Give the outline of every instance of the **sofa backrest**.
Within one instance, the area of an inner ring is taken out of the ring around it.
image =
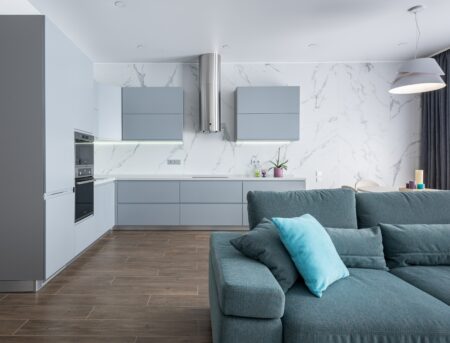
[[[282,217],[297,217],[302,215],[308,213],[315,217],[321,224],[327,227],[346,228],[357,228],[356,210],[355,203],[355,194],[352,190],[346,189],[331,189],[327,190],[309,190],[305,191],[271,192],[256,191],[247,193],[249,226],[252,230],[263,218]]]
[[[377,193],[356,193],[356,205],[358,221],[358,227],[372,227],[380,223],[395,224],[437,224],[450,223],[450,191],[423,191],[419,192],[399,192]]]

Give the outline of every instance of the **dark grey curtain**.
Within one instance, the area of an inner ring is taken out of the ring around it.
[[[421,152],[421,166],[424,170],[425,182],[427,188],[445,189],[450,189],[450,49],[434,57],[445,73],[446,75],[442,77],[448,86],[438,91],[428,92],[422,94],[422,129]]]

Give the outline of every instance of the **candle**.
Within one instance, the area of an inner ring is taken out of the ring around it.
[[[423,170],[415,170],[415,183],[416,185],[421,184],[425,183],[423,181]]]

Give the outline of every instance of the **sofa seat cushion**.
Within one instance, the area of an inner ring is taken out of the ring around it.
[[[281,318],[284,312],[285,300],[285,295],[281,287],[269,269],[263,264],[255,260],[246,257],[231,245],[230,240],[239,236],[241,233],[220,232],[211,234],[210,247],[210,258],[212,270],[209,272],[214,274],[218,297],[218,301],[221,311],[224,315],[255,318],[272,319],[276,319]]]
[[[406,267],[395,268],[391,270],[393,274],[444,302],[448,305],[450,305],[450,266],[410,266]]]
[[[290,289],[286,296],[286,303],[285,314],[282,319],[284,342],[321,343],[386,342],[401,343],[416,342],[441,343],[450,341],[450,307],[435,298],[386,271],[369,269],[360,269],[352,268],[350,272],[350,276],[330,286],[321,299],[312,295],[308,290],[305,285],[299,282]]]

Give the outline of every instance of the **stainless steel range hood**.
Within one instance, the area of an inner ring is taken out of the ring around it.
[[[221,131],[221,119],[220,98],[221,66],[221,59],[219,54],[215,53],[202,54],[199,59],[200,67],[200,127],[202,132],[217,132]]]

